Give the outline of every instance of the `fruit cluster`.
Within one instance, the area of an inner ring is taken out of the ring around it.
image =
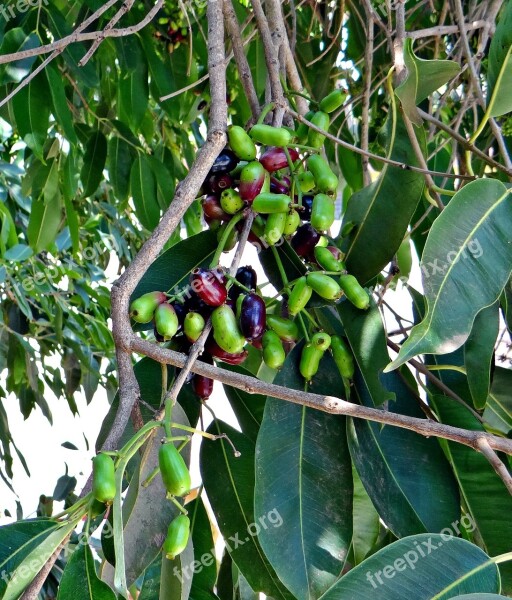
[[[258,123],[247,132],[237,124],[228,128],[229,147],[220,153],[204,182],[201,191],[203,213],[208,226],[218,232],[219,253],[233,248],[244,220],[251,210],[255,215],[249,240],[260,247],[270,247],[287,238],[298,256],[305,262],[306,274],[291,282],[284,281],[281,295],[286,301],[282,311],[289,319],[276,314],[277,303],[273,300],[271,313],[257,289],[256,273],[250,266],[240,268],[234,278],[228,277],[218,264],[209,269],[199,268],[192,272],[184,300],[159,292],[146,293],[131,304],[130,313],[134,321],[141,323],[153,321],[156,340],[161,342],[171,340],[177,349],[186,352],[199,337],[209,318],[213,329],[206,342],[203,360],[219,360],[232,364],[241,364],[249,354],[245,348],[248,342],[262,351],[263,362],[271,368],[278,369],[284,364],[287,349],[301,337],[296,317],[305,310],[314,292],[326,302],[336,302],[344,296],[359,309],[369,308],[369,296],[353,276],[347,273],[341,252],[326,236],[335,219],[335,196],[338,186],[338,179],[320,153],[326,136],[300,122],[297,130]],[[300,371],[308,382],[316,373],[323,353],[329,348],[343,377],[350,379],[353,373],[353,360],[343,339],[318,330],[309,337],[302,327],[306,341],[300,363]],[[346,97],[341,90],[336,90],[321,101],[317,111],[309,113],[305,117],[325,132],[329,128],[330,113],[340,107]],[[192,381],[194,391],[203,400],[209,397],[213,388],[213,380],[194,374]]]

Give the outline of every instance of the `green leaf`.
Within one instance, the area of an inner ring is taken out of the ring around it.
[[[452,442],[445,442],[444,447],[460,487],[462,497],[468,514],[465,518],[468,522],[465,528],[474,533],[475,537],[488,553],[494,556],[510,551],[510,541],[512,537],[512,520],[502,516],[512,514],[512,499],[503,482],[483,455],[466,446]],[[470,412],[449,398],[433,395],[430,402],[442,423],[474,431],[484,431],[483,427]],[[512,566],[510,562],[499,565],[504,590],[507,594],[512,592]]]
[[[353,485],[351,467],[346,438],[346,419],[316,410],[288,403],[268,397],[256,448],[256,476],[255,509],[257,515],[266,515],[273,511],[280,516],[282,523],[279,527],[269,527],[260,532],[259,537],[263,548],[281,580],[298,600],[317,598],[339,577],[344,567],[352,537],[352,497]],[[318,373],[308,391],[315,393],[337,395],[344,386],[330,353],[323,357]],[[303,345],[297,345],[289,355],[282,369],[276,378],[275,383],[293,389],[304,390],[304,382],[298,367]]]
[[[105,583],[97,577],[94,559],[91,550],[88,544],[81,544],[74,552],[66,565],[60,582],[57,600],[116,600],[116,596],[113,590]]]
[[[389,363],[389,355],[387,349],[386,336],[380,312],[377,306],[373,301],[368,311],[362,311],[356,308],[347,300],[337,305],[338,312],[357,364],[366,387],[371,396],[374,407],[380,406],[389,400],[395,400],[394,394],[387,389],[381,379],[383,369]]]
[[[467,592],[498,592],[500,585],[497,567],[481,549],[464,540],[439,534],[421,534],[397,541],[381,550],[350,571],[323,596],[321,600],[367,600],[372,597],[382,600],[447,600],[457,594]]]
[[[421,174],[385,164],[382,169],[378,179],[352,196],[349,201],[343,220],[343,225],[351,222],[355,226],[346,238],[338,238],[337,243],[346,254],[345,259],[348,271],[356,277],[362,285],[367,283],[382,270],[393,257],[402,243],[408,226],[423,193],[424,179]],[[387,123],[387,152],[390,158],[408,164],[417,165],[417,161],[401,116],[394,124],[390,116]],[[419,129],[416,133],[421,148],[425,153],[425,133]]]
[[[404,429],[382,425],[359,419],[353,419],[349,428],[349,445],[352,458],[367,492],[382,519],[393,533],[398,537],[431,531],[440,531],[460,518],[459,496],[455,479],[436,439],[423,437]],[[386,387],[396,392],[396,401],[388,405],[388,412],[421,418],[423,414],[409,388],[397,372],[385,377]],[[356,372],[354,391],[361,404],[372,407],[372,401],[364,384]]]
[[[28,246],[24,244],[16,244],[4,253],[4,260],[11,260],[17,262],[22,262],[30,258],[33,254],[33,250]]]
[[[487,77],[488,87],[488,92],[487,101],[490,111],[490,116],[496,117],[512,111],[512,6],[510,2],[506,2],[502,14],[492,38],[489,50],[489,61]]]
[[[53,106],[53,113],[63,132],[67,140],[72,144],[77,144],[78,140],[73,125],[72,115],[69,107],[62,80],[62,77],[59,73],[57,68],[50,65],[45,69],[51,94]]]
[[[123,139],[114,135],[109,141],[108,146],[108,167],[109,179],[113,187],[114,193],[117,199],[124,202],[128,198],[130,186],[130,174],[134,159],[132,147]]]
[[[353,510],[353,528],[352,549],[355,565],[361,563],[368,554],[377,541],[380,526],[379,521],[379,515],[374,506],[363,485],[355,467],[353,466],[352,471],[354,487]]]
[[[135,70],[129,72],[123,77],[121,77],[118,83],[118,115],[120,120],[126,123],[129,123],[134,132],[138,131],[145,115],[148,104],[149,89],[148,88],[148,70],[145,62],[144,57],[141,53]]]
[[[8,574],[14,577],[19,567],[25,558],[45,540],[58,526],[56,522],[48,519],[34,519],[21,521],[8,525],[0,527],[0,572]],[[0,598],[4,598],[4,596],[10,577],[4,578],[0,578]]]
[[[191,520],[191,528],[195,562],[192,564],[188,564],[183,571],[183,575],[192,579],[192,584],[190,592],[190,600],[215,600],[216,596],[213,592],[217,576],[217,569],[212,530],[209,518],[204,504],[202,498],[198,498],[192,503],[187,505],[187,509]]]
[[[250,394],[240,389],[234,388],[230,386],[224,385],[224,390],[241,428],[243,433],[253,441],[256,442],[256,440],[264,412],[266,397],[259,394]],[[241,366],[233,366],[226,364],[222,367],[233,372],[247,376],[251,376],[251,373]]]
[[[203,482],[220,530],[224,538],[229,553],[253,589],[264,592],[277,600],[290,598],[265,555],[256,536],[264,526],[275,528],[279,517],[275,511],[271,514],[255,512],[254,503],[254,458],[255,454],[254,441],[219,420],[217,428],[213,423],[207,431],[214,434],[225,432],[241,454],[239,458],[234,457],[232,447],[223,440],[212,441],[204,439],[201,445],[200,464]]]
[[[160,217],[160,209],[157,197],[157,189],[155,177],[149,161],[144,154],[140,154],[133,163],[130,176],[130,187],[137,217],[143,226],[147,229],[151,231],[155,228],[159,221]]]
[[[468,339],[475,316],[484,308],[494,303],[500,295],[510,276],[512,265],[512,246],[509,242],[512,235],[512,204],[510,200],[510,191],[498,180],[482,179],[467,184],[453,198],[434,223],[429,234],[422,258],[423,285],[427,304],[427,312],[423,321],[412,329],[406,342],[402,345],[398,357],[386,367],[386,371],[394,369],[416,355],[425,353],[446,354],[460,347]]]
[[[86,145],[82,168],[80,174],[80,178],[82,183],[83,189],[82,197],[85,198],[92,195],[98,188],[103,177],[103,170],[105,166],[107,154],[107,141],[104,135],[101,131],[96,131],[89,138]]]
[[[471,333],[464,346],[464,359],[468,383],[475,408],[480,409],[484,408],[489,394],[490,386],[491,366],[493,361],[494,349],[499,329],[499,303],[497,302],[479,312],[474,321]]]
[[[413,40],[408,37],[404,43],[404,61],[407,68],[407,77],[395,91],[396,95],[400,98],[404,111],[411,121],[418,126],[422,125],[422,120],[418,113],[416,106],[460,72],[460,67],[455,61],[443,60],[424,60],[417,57],[412,50]]]
[[[142,279],[131,297],[134,299],[148,292],[160,290],[166,291],[170,289],[172,293],[177,293],[183,290],[188,284],[190,274],[196,267],[208,265],[212,258],[217,247],[216,235],[210,231],[206,231],[179,242],[173,246],[154,261],[146,271]]]
[[[0,55],[10,54],[32,49],[41,45],[38,36],[33,33],[28,36],[23,29],[18,26],[4,33],[0,49]],[[29,74],[32,66],[37,59],[34,55],[30,57],[0,65],[0,84],[3,85],[8,82],[18,83]]]
[[[486,425],[492,429],[506,436],[512,431],[512,397],[511,393],[512,385],[512,370],[500,367],[496,367],[494,372],[492,385],[483,416]]]
[[[40,73],[26,86],[17,93],[12,100],[12,106],[19,135],[35,153],[41,160],[43,156],[43,146],[47,136],[49,121],[50,110],[48,102],[50,94],[46,77],[44,73]]]
[[[48,202],[33,198],[27,231],[28,241],[35,253],[51,248],[60,229],[62,215],[61,214],[61,202],[60,195],[57,194],[53,199]]]
[[[194,552],[191,537],[184,551],[173,560],[162,557],[160,592],[159,599],[164,600],[170,599],[177,600],[188,600],[190,596],[190,591],[192,582],[192,578],[188,576],[194,564]]]
[[[504,596],[496,594],[480,593],[474,594],[466,594],[459,596],[454,597],[452,600],[493,600],[501,598],[507,598]]]
[[[49,534],[38,540],[38,544],[29,551],[23,558],[22,562],[18,565],[16,571],[9,571],[10,577],[1,600],[17,600],[21,593],[34,578],[55,551],[73,530],[76,526],[76,521],[60,523],[49,531]]]

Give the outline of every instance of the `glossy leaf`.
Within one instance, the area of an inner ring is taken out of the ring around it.
[[[417,57],[412,50],[413,42],[410,38],[404,41],[404,60],[407,71],[407,77],[395,90],[396,95],[400,98],[404,111],[412,122],[419,126],[423,123],[418,113],[416,106],[425,99],[459,73],[460,67],[455,61],[443,60],[424,60]]]
[[[125,140],[114,135],[109,141],[108,146],[108,162],[109,178],[114,190],[117,200],[124,201],[128,198],[130,186],[130,174],[132,166],[134,160],[132,148]]]
[[[29,50],[38,47],[40,44],[38,37],[33,33],[28,36],[21,27],[15,27],[6,32],[3,32],[3,36],[0,51],[1,55],[20,52],[24,50]],[[31,56],[20,60],[7,63],[0,66],[0,81],[2,85],[10,81],[18,83],[28,75],[37,57]]]
[[[57,195],[47,203],[42,200],[33,200],[27,231],[29,243],[32,249],[37,253],[50,247],[54,242],[60,228],[62,216],[61,213],[61,197]]]
[[[367,283],[382,270],[393,257],[402,242],[408,226],[423,193],[424,179],[421,174],[384,164],[378,179],[353,195],[350,199],[343,218],[342,227],[349,223],[353,225],[352,231],[344,238],[338,238],[338,244],[346,254],[345,261],[349,272],[355,276],[362,285]],[[387,124],[387,151],[390,158],[409,164],[416,164],[406,129],[402,119],[398,118],[396,124],[389,118]],[[416,134],[421,148],[425,151],[425,138],[423,130],[417,130]]]
[[[487,78],[488,86],[488,93],[487,102],[490,107],[490,115],[496,117],[512,111],[512,6],[509,2],[505,3],[503,11],[491,41],[489,52],[489,62]]]
[[[440,531],[459,519],[460,513],[458,490],[451,470],[436,439],[423,437],[404,429],[376,424],[359,419],[353,419],[349,428],[349,447],[355,465],[367,492],[382,519],[397,537],[432,531]],[[387,409],[391,412],[421,418],[423,414],[409,388],[397,372],[385,378],[387,387],[396,393],[396,401],[389,404]],[[361,378],[356,374],[354,385],[355,396],[362,404],[372,407],[372,401]]]
[[[242,456],[234,458],[232,448],[223,440],[212,441],[204,439],[201,445],[200,463],[203,482],[220,530],[224,538],[229,553],[253,589],[264,592],[277,600],[290,598],[264,553],[256,536],[263,526],[274,528],[279,521],[277,514],[259,513],[253,502],[254,494],[254,442],[241,433],[219,420],[217,428],[213,423],[207,432],[217,434],[225,431]]]
[[[95,562],[89,545],[85,544],[81,544],[73,553],[64,570],[59,587],[59,592],[57,600],[115,600],[116,596],[113,590],[104,582],[99,579],[96,573]]]
[[[192,583],[192,576],[194,564],[194,552],[191,537],[184,551],[174,559],[170,560],[162,556],[161,568],[160,591],[159,596],[160,600],[166,600],[167,598],[175,600],[188,600],[190,596],[190,592]]]
[[[356,565],[362,562],[377,541],[380,527],[379,519],[379,515],[374,506],[363,485],[355,467],[353,466],[352,470],[354,486],[353,513],[353,527],[352,550],[354,557],[354,561]]]
[[[143,226],[152,231],[158,223],[160,218],[160,209],[158,204],[155,178],[149,162],[145,155],[141,154],[135,160],[131,168],[130,181],[130,187],[137,217]]]
[[[512,520],[498,516],[512,514],[512,499],[503,482],[483,455],[474,451],[466,446],[448,441],[444,446],[459,484],[463,500],[470,518],[468,528],[470,532],[475,531],[476,538],[481,540],[487,552],[494,556],[510,551],[510,541],[512,537]],[[483,427],[472,414],[451,399],[441,396],[433,396],[432,404],[442,423],[476,431],[484,431]],[[512,592],[512,564],[510,562],[499,565],[502,580],[503,590],[507,593]]]
[[[483,415],[484,421],[489,428],[502,434],[508,436],[512,430],[512,397],[511,393],[512,385],[512,370],[500,367],[496,367],[494,371],[492,385]]]
[[[61,76],[55,67],[49,66],[46,70],[47,77],[52,99],[52,111],[66,138],[72,144],[77,144],[78,140],[73,125],[72,115],[68,103]]]
[[[217,600],[217,595],[213,592],[217,577],[217,570],[214,541],[210,521],[204,504],[202,498],[197,498],[192,504],[188,504],[187,507],[191,520],[191,528],[194,553],[194,560],[192,564],[187,565],[188,569],[186,573],[192,581],[192,585],[190,591],[190,600]]]
[[[439,534],[423,534],[405,538],[394,543],[381,550],[348,573],[323,596],[321,600],[367,600],[372,597],[377,597],[381,600],[408,600],[412,597],[416,600],[447,600],[457,594],[468,592],[498,592],[500,585],[497,567],[481,549],[464,540]]]
[[[134,132],[138,131],[147,109],[149,92],[148,87],[148,70],[141,52],[135,69],[127,73],[124,77],[120,78],[118,85],[118,98],[119,118],[123,121],[130,124]]]
[[[422,258],[423,283],[427,305],[427,312],[422,322],[412,329],[397,358],[388,366],[387,371],[396,368],[411,358],[421,353],[446,354],[460,347],[468,338],[475,317],[483,308],[494,303],[501,293],[510,276],[512,263],[512,246],[509,242],[512,232],[512,204],[510,200],[510,192],[499,180],[483,179],[468,183],[454,196],[446,208],[438,217],[431,228]]]
[[[86,145],[82,168],[80,174],[83,190],[82,196],[85,198],[93,194],[97,189],[103,177],[103,170],[105,166],[107,154],[107,142],[105,137],[101,131],[96,131],[89,138]]]
[[[491,380],[491,367],[494,355],[494,349],[499,329],[499,305],[497,302],[478,313],[474,321],[471,333],[464,346],[464,360],[469,387],[475,408],[484,409],[489,393]]]
[[[352,494],[353,486],[350,460],[346,443],[346,419],[268,397],[256,448],[256,476],[255,509],[257,515],[270,514],[272,510],[280,515],[283,525],[262,530],[259,535],[263,549],[283,582],[297,599],[318,598],[339,576],[343,569],[352,537]],[[344,386],[330,355],[326,354],[309,390],[315,393],[336,395]],[[304,381],[297,366],[303,346],[299,345],[292,350],[274,383],[294,389],[304,389]]]

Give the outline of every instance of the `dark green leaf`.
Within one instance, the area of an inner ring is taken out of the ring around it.
[[[56,195],[53,199],[46,203],[43,200],[33,199],[31,211],[27,231],[28,239],[31,247],[36,253],[49,248],[54,242],[60,228],[62,216],[61,213],[61,200],[60,195]]]
[[[128,198],[130,186],[130,174],[134,158],[131,146],[123,139],[114,135],[109,141],[108,146],[108,166],[109,178],[113,188],[117,199],[124,201]]]
[[[74,552],[68,562],[64,571],[60,582],[57,600],[116,600],[116,595],[112,589],[97,577],[94,559],[89,545],[85,544],[81,544]]]
[[[121,77],[118,83],[118,103],[119,117],[123,122],[128,123],[135,132],[138,131],[147,109],[149,92],[148,87],[148,70],[142,54],[140,54],[135,70],[129,72],[123,77]]]
[[[343,219],[343,224],[352,223],[354,227],[347,237],[338,240],[340,246],[346,253],[347,270],[357,278],[361,284],[366,284],[383,269],[393,257],[400,245],[423,192],[424,178],[421,174],[385,164],[377,180],[351,197]],[[387,148],[389,157],[400,162],[418,165],[402,118],[398,118],[395,124],[390,117],[387,124]],[[416,134],[421,148],[425,151],[425,136],[423,130],[417,130]]]
[[[427,304],[427,313],[422,322],[411,330],[408,340],[403,344],[398,357],[385,369],[390,370],[401,365],[414,356],[424,353],[446,354],[460,347],[468,338],[475,317],[483,308],[492,304],[497,300],[510,276],[512,268],[512,246],[509,242],[512,234],[512,204],[510,200],[510,191],[498,180],[482,179],[467,184],[453,198],[436,220],[431,228],[422,258],[423,282]]]
[[[68,141],[72,144],[77,144],[78,140],[73,125],[72,113],[71,113],[66,96],[61,76],[55,67],[49,66],[46,71],[53,104],[53,113],[62,130]]]
[[[192,504],[186,505],[191,519],[192,537],[195,561],[193,565],[187,565],[187,573],[183,569],[183,574],[188,576],[192,581],[192,586],[190,592],[190,600],[216,600],[217,596],[213,592],[217,577],[217,569],[214,544],[211,524],[202,499],[198,497]]]
[[[480,409],[484,408],[489,394],[491,369],[494,353],[494,348],[498,334],[499,326],[499,303],[497,302],[479,312],[473,323],[471,333],[464,346],[464,360],[469,387],[475,408]]]
[[[512,387],[512,370],[496,367],[494,372],[492,385],[483,416],[485,423],[493,430],[507,436],[512,430],[512,397],[511,393]]]
[[[490,116],[499,116],[512,111],[512,5],[508,1],[504,7],[502,14],[493,36],[489,50],[489,62],[487,78],[488,84],[488,94],[487,101],[488,105],[492,104]]]
[[[498,592],[500,586],[497,568],[482,550],[464,540],[445,535],[431,534],[422,534],[397,541],[381,550],[348,573],[323,596],[321,600],[367,600],[373,596],[382,600],[433,600],[447,600],[457,594],[467,592]]]
[[[87,197],[93,194],[97,189],[103,177],[103,170],[105,166],[107,154],[107,142],[105,137],[101,131],[95,131],[88,140],[86,145],[80,177],[83,188],[83,198]]]
[[[25,50],[29,50],[40,46],[38,36],[33,33],[28,36],[21,27],[16,27],[4,33],[0,49],[0,55],[15,53]],[[11,62],[0,66],[0,83],[3,85],[10,81],[17,83],[26,77],[29,73],[33,64],[38,59],[32,56],[16,61]]]
[[[151,231],[155,228],[159,221],[160,217],[160,210],[157,197],[156,181],[150,162],[144,154],[140,154],[135,160],[131,168],[130,181],[130,187],[136,214],[142,225]]]
[[[346,419],[316,410],[284,402],[268,397],[256,447],[256,476],[255,513],[262,516],[274,514],[279,517],[279,526],[268,527],[260,532],[259,537],[264,550],[279,577],[298,600],[320,597],[340,575],[344,566],[352,537],[352,497],[353,487],[351,465],[346,438]],[[309,390],[313,393],[338,395],[343,383],[330,354],[326,354]],[[298,368],[302,344],[292,350],[274,382],[292,389],[304,389],[304,382]]]

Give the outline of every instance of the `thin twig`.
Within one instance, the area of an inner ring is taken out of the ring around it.
[[[512,494],[512,476],[506,466],[496,453],[491,447],[489,443],[485,438],[480,438],[477,443],[478,449],[489,462],[495,471],[502,480],[511,496]]]
[[[404,170],[408,170],[420,173],[428,173],[434,176],[445,177],[454,179],[471,180],[476,180],[475,176],[464,175],[440,172],[421,168],[369,152],[365,152],[360,148],[345,141],[320,128],[288,107],[288,112],[296,119],[300,122],[305,123],[309,128],[322,134],[327,138],[339,145],[359,154],[366,155],[374,160],[395,166]]]
[[[406,37],[414,40],[429,37],[437,37],[457,33],[461,30],[457,25],[438,25],[432,27],[418,30],[406,33]],[[486,28],[488,24],[486,20],[478,20],[465,24],[464,30],[467,32],[482,28]]]
[[[231,41],[233,52],[244,91],[250,106],[253,118],[256,121],[259,115],[260,109],[259,102],[251,71],[248,61],[243,48],[243,43],[237,17],[233,7],[232,0],[224,0],[223,5],[223,10],[227,33]]]

